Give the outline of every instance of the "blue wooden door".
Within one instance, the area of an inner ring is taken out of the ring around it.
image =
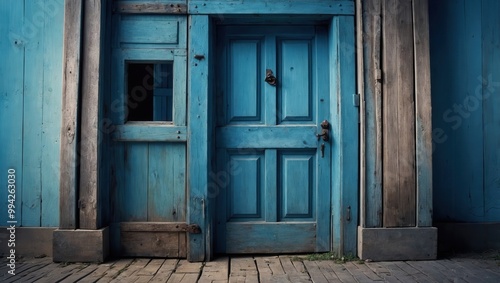
[[[185,16],[134,15],[116,14],[114,18],[114,33],[111,64],[111,90],[104,109],[109,109],[109,116],[113,123],[112,139],[110,143],[110,176],[111,180],[110,197],[110,206],[112,234],[111,246],[113,253],[137,257],[186,257],[187,248],[186,193],[186,161],[187,121],[186,108],[187,42],[186,37],[187,21]]]
[[[216,176],[219,192],[217,199],[217,221],[216,248],[218,252],[233,253],[272,253],[328,251],[330,246],[330,158],[331,142],[315,137],[321,130],[321,122],[330,117],[329,104],[328,44],[326,28],[317,26],[222,26],[218,30],[217,124],[216,131],[217,171]],[[277,79],[274,85],[264,80],[271,73]]]

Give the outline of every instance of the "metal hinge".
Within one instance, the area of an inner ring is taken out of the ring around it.
[[[357,94],[353,94],[353,104],[355,107],[359,107],[360,105],[360,95],[356,93]]]
[[[183,229],[181,229],[189,233],[194,234],[199,234],[201,233],[201,229],[199,225],[195,224],[191,224],[184,226]]]

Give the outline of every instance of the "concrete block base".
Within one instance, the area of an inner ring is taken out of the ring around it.
[[[58,229],[53,232],[53,262],[94,262],[101,263],[105,261],[109,254],[109,228],[107,227],[97,230],[72,230]]]
[[[432,260],[437,258],[437,228],[431,227],[388,228],[368,228],[358,227],[358,257],[364,260],[382,261],[403,260]]]
[[[11,249],[15,249],[16,256],[27,257],[43,257],[47,256],[51,258],[53,249],[52,244],[52,239],[53,231],[57,228],[25,227],[17,227],[13,230],[8,230],[7,227],[0,227],[0,254],[3,256],[8,255]],[[14,241],[15,246],[12,245]]]
[[[439,252],[447,253],[464,252],[483,252],[491,250],[500,250],[500,223],[435,223],[435,225],[438,229],[439,233],[439,240],[438,244]]]

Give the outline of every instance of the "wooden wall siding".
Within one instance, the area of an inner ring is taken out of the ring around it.
[[[0,49],[3,53],[4,61],[0,67],[1,121],[0,129],[2,133],[0,140],[2,145],[2,155],[0,159],[0,167],[4,173],[0,178],[6,184],[7,169],[16,169],[16,215],[17,225],[38,227],[42,226],[49,227],[58,225],[59,221],[58,201],[59,197],[59,133],[61,118],[61,64],[64,6],[61,1],[9,1],[0,3],[0,31],[4,39],[0,41]],[[7,190],[0,193],[3,206],[7,207]],[[4,226],[7,220],[7,214],[0,217]]]
[[[412,13],[412,0],[384,0],[383,5],[383,65],[384,71],[382,107],[383,107],[383,183],[384,187],[383,194],[383,227],[389,227],[415,226],[415,192],[416,188],[415,167],[415,126],[414,79]]]
[[[363,56],[359,58],[358,71],[363,73],[358,84],[362,94],[361,104],[363,113],[361,128],[364,156],[361,172],[361,201],[364,205],[359,223],[365,228],[389,227],[432,226],[432,163],[430,85],[429,37],[427,0],[381,0],[379,1],[360,1],[363,16],[362,31],[360,42],[363,46]]]
[[[77,166],[78,162],[77,151],[77,142],[78,138],[77,134],[79,125],[78,112],[80,69],[80,51],[81,37],[82,5],[80,1],[74,0],[67,0],[65,4],[63,60],[63,82],[61,136],[61,140],[60,153],[61,157],[60,162],[61,166],[59,187],[61,200],[59,204],[60,218],[59,227],[63,229],[75,229],[77,226],[77,191],[78,186],[77,173]]]
[[[188,13],[193,15],[198,14],[281,14],[303,14],[354,15],[354,1],[350,0],[344,1],[334,0],[336,1],[326,0],[306,1],[278,0],[272,1],[272,4],[265,1],[223,0],[222,1],[200,0],[192,0],[188,2]]]
[[[80,151],[80,181],[78,206],[80,210],[79,219],[79,228],[95,230],[101,227],[100,213],[101,209],[99,189],[99,153],[101,152],[100,141],[99,121],[101,104],[99,98],[103,82],[102,77],[102,55],[103,45],[101,40],[105,25],[104,24],[106,5],[102,4],[100,0],[95,1],[85,1],[83,22],[84,28],[82,40],[83,47],[82,54],[82,82],[81,93],[82,97],[81,104],[81,139],[79,153]]]
[[[434,219],[439,222],[477,222],[500,221],[500,187],[499,174],[500,170],[499,133],[500,118],[498,113],[500,84],[500,74],[498,68],[500,61],[499,35],[500,28],[497,16],[500,12],[498,1],[472,1],[468,0],[454,1],[430,1],[432,91],[433,116],[434,170],[433,176],[434,190]]]
[[[361,110],[364,114],[362,118],[361,129],[362,137],[360,142],[364,143],[361,148],[364,152],[361,169],[361,192],[363,200],[361,204],[361,212],[360,224],[368,228],[381,227],[383,211],[382,204],[382,87],[382,69],[381,54],[382,18],[382,0],[360,1],[358,5],[362,6],[362,15],[363,29],[360,33],[362,40],[363,67],[358,69],[358,74],[363,74],[363,76],[358,76],[358,80],[363,80],[363,87],[357,89],[362,90]]]

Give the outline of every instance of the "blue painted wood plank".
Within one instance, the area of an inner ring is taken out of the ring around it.
[[[210,128],[209,123],[208,111],[209,107],[209,65],[211,58],[206,57],[202,60],[195,59],[193,54],[209,54],[210,20],[208,16],[190,16],[189,50],[188,81],[188,92],[190,96],[188,108],[188,117],[190,117],[188,124],[188,156],[187,163],[189,164],[188,175],[187,222],[200,225],[202,234],[188,234],[188,251],[187,258],[191,261],[201,261],[205,260],[206,242],[205,242],[210,230],[205,215],[207,191],[207,187],[209,183],[208,175],[209,169],[209,145],[208,141]]]
[[[22,205],[23,171],[23,167],[22,163],[23,157],[23,101],[24,57],[24,51],[28,38],[23,32],[22,25],[24,18],[24,2],[1,1],[0,4],[0,32],[6,40],[0,40],[0,50],[2,50],[2,64],[0,64],[0,108],[0,142],[2,149],[0,152],[0,182],[5,189],[0,190],[0,203],[2,207],[7,207],[8,203],[7,190],[7,178],[9,169],[14,169],[16,178],[16,221],[21,224],[22,216],[21,203]],[[0,215],[0,225],[7,226],[7,221],[12,220],[8,218],[7,212]]]
[[[265,103],[266,107],[264,108],[265,122],[266,125],[273,126],[277,124],[277,120],[278,116],[276,112],[277,106],[277,87],[265,83],[261,85],[260,90],[264,96],[263,102]],[[261,65],[263,65],[260,70],[264,71],[264,68],[272,70],[274,72],[278,71],[277,66],[278,68],[276,49],[277,51],[276,35],[270,34],[265,36],[264,48],[265,56],[262,56],[261,61]],[[266,74],[260,73],[260,79]],[[280,84],[280,78],[278,78],[278,84]],[[280,75],[275,74],[276,77]]]
[[[500,2],[491,0],[482,0],[482,7],[481,15],[482,23],[482,74],[483,80],[481,96],[477,100],[482,101],[483,109],[483,121],[484,177],[484,217],[483,221],[500,221],[500,125],[500,115],[499,111],[500,103],[500,99],[499,95],[500,89],[500,69],[497,67],[500,62],[500,21],[498,21],[498,15],[500,12]]]
[[[329,251],[331,248],[331,231],[336,229],[331,229],[332,221],[332,206],[331,199],[332,189],[331,185],[332,165],[332,160],[327,157],[331,156],[332,148],[335,144],[335,141],[325,142],[324,157],[322,157],[321,148],[317,149],[316,157],[317,161],[314,170],[316,170],[317,182],[316,186],[317,190],[316,195],[316,235],[317,239],[316,244],[316,251]],[[331,98],[330,84],[330,60],[325,64],[325,58],[329,58],[329,48],[328,31],[327,27],[316,27],[316,36],[314,44],[315,48],[312,70],[312,83],[315,87],[313,89],[317,103],[314,107],[317,109],[316,116],[317,132],[321,132],[319,124],[326,118],[331,118],[332,109],[330,109]],[[322,147],[320,142],[317,147]],[[330,133],[330,138],[334,137]]]
[[[300,125],[287,127],[277,126],[251,126],[221,127],[216,130],[217,142],[224,145],[229,148],[316,148],[318,145],[318,141],[316,137],[317,126],[305,126]]]
[[[482,104],[475,105],[474,100],[475,91],[483,84],[477,77],[485,77],[482,73],[481,28],[481,6],[471,1],[449,1],[437,3],[431,2],[430,17],[431,27],[431,55],[432,93],[444,93],[448,95],[432,95],[434,151],[433,159],[434,215],[435,221],[480,221],[483,217],[483,191],[476,189],[483,187],[483,149]],[[446,26],[453,26],[456,31],[442,36]]]
[[[291,221],[302,221],[316,218],[313,207],[317,207],[316,202],[317,193],[315,189],[317,185],[316,169],[315,162],[316,150],[314,149],[311,151],[295,151],[281,150],[279,155],[278,172],[279,180],[278,185],[279,191],[278,206],[280,211],[279,218],[280,222]],[[318,215],[318,217],[324,217],[324,215]]]
[[[184,52],[174,51],[174,64],[173,68],[174,72],[173,93],[173,119],[174,125],[179,126],[186,126],[187,116],[186,118],[187,108],[187,91],[186,87],[187,81],[187,60],[186,56]],[[187,25],[184,21],[179,24]]]
[[[148,188],[147,197],[148,201],[147,212],[147,221],[165,221],[172,222],[184,220],[185,211],[185,144],[159,143],[150,143],[149,146]]]
[[[330,66],[331,97],[330,104],[333,111],[331,121],[337,121],[332,127],[333,142],[332,147],[332,213],[333,217],[332,222],[333,227],[341,227],[338,230],[334,229],[332,237],[332,250],[340,254],[356,254],[358,207],[358,136],[357,124],[358,116],[357,108],[352,105],[352,95],[355,91],[354,17],[340,16],[332,19],[330,27]]]
[[[290,122],[294,124],[298,121],[304,122],[313,120],[315,110],[313,106],[313,101],[316,102],[311,82],[312,76],[312,51],[311,40],[305,39],[283,39],[278,41],[278,61],[279,67],[277,71],[279,75],[278,114],[280,123]]]
[[[174,126],[162,123],[152,122],[153,123],[135,122],[130,122],[125,125],[117,125],[114,129],[112,136],[113,140],[118,141],[141,141],[164,142],[186,142],[187,130],[185,126]]]
[[[125,155],[124,174],[125,180],[123,188],[122,203],[122,221],[147,221],[148,195],[148,182],[149,160],[149,150],[148,143],[130,143],[125,146]]]
[[[27,20],[24,24],[26,28],[29,27],[35,29],[33,35],[25,46],[25,68],[24,91],[23,141],[23,174],[22,207],[23,213],[22,226],[28,226],[37,227],[41,225],[42,169],[42,150],[41,146],[42,141],[43,101],[43,92],[44,88],[43,84],[45,71],[44,68],[44,49],[45,17],[41,16],[36,17],[36,26],[33,20],[36,14],[38,14],[40,8],[28,2],[24,12]]]
[[[312,1],[299,1],[279,0],[273,1],[272,6],[266,1],[246,1],[242,0],[220,1],[196,0],[188,2],[188,14],[258,14],[264,11],[269,14],[319,14],[342,15],[354,15],[354,1],[333,1],[323,0],[311,2]]]
[[[265,174],[265,195],[264,199],[265,215],[265,222],[276,222],[278,219],[278,209],[275,202],[269,200],[278,200],[278,178],[276,173],[278,169],[277,166],[278,162],[277,151],[276,149],[266,149],[265,152]]]
[[[314,223],[273,223],[255,222],[243,223],[245,222],[234,223],[228,222],[226,225],[227,242],[226,253],[288,253],[309,252],[315,249],[316,242],[315,238],[316,230]]]
[[[416,114],[415,118],[416,138],[416,162],[417,202],[417,226],[426,227],[432,226],[432,212],[433,208],[432,197],[432,140],[431,93],[429,35],[428,6],[428,0],[413,0],[413,20],[415,55],[415,94]]]
[[[41,222],[41,227],[55,227],[59,226],[59,188],[60,176],[59,172],[60,168],[60,137],[61,113],[62,67],[64,12],[64,5],[55,1],[46,2],[44,9],[46,13],[44,32],[44,44],[43,48],[44,64],[43,100],[42,141],[42,164],[41,185],[42,189]]]

